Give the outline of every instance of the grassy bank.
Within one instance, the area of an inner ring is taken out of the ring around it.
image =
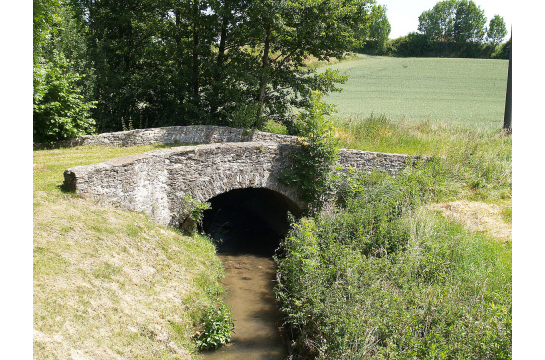
[[[366,117],[335,122],[336,135],[344,147],[375,151],[433,155],[434,159],[405,170],[395,177],[380,173],[352,175],[337,183],[336,208],[327,213],[298,220],[282,244],[283,254],[277,259],[279,282],[276,291],[291,341],[290,352],[296,359],[510,359],[512,351],[511,214],[511,138],[496,130],[436,122],[392,121],[388,117]]]
[[[194,331],[194,323],[200,319],[205,308],[215,304],[221,292],[222,265],[215,255],[215,249],[206,238],[198,236],[188,237],[173,229],[155,225],[142,214],[99,206],[62,191],[63,171],[69,167],[99,162],[111,158],[140,153],[162,147],[158,146],[140,146],[131,148],[85,147],[34,152],[34,293],[34,359],[85,358],[191,359],[197,352],[190,339]]]
[[[339,93],[332,93],[326,97],[326,101],[337,105],[339,119],[354,116],[368,117],[372,114],[379,115],[383,114],[397,121],[404,119],[419,121],[430,119],[435,120],[439,119],[453,123],[482,128],[492,128],[501,126],[503,118],[508,61],[502,60],[431,58],[399,58],[372,56],[364,56],[355,60],[328,65],[326,68],[336,69],[349,76],[347,83],[341,86],[344,90]]]
[[[465,126],[444,122],[420,121],[408,121],[396,122],[384,116],[372,116],[367,118],[349,118],[335,123],[336,133],[342,147],[371,151],[433,156],[443,158],[441,165],[449,181],[437,200],[457,200],[464,199],[493,202],[511,199],[512,173],[512,138],[506,135],[499,129],[483,129],[473,126]]]
[[[406,171],[394,178],[380,173],[359,175],[350,179],[339,195],[337,210],[329,214],[302,219],[296,223],[282,244],[283,255],[277,259],[279,283],[276,289],[288,333],[292,335],[291,352],[296,359],[510,359],[512,350],[512,327],[511,241],[503,242],[481,232],[468,230],[457,221],[445,218],[428,205],[440,198],[451,182],[439,160]]]

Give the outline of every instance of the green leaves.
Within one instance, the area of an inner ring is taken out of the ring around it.
[[[426,35],[429,40],[451,41],[454,40],[459,43],[476,42],[482,42],[485,34],[486,17],[484,15],[484,11],[472,1],[464,0],[447,0],[438,2],[431,10],[424,11],[420,16],[418,30],[421,33]]]
[[[344,359],[511,359],[511,274],[510,252],[503,245],[465,231],[462,227],[417,207],[428,198],[425,191],[437,175],[432,164],[427,163],[393,177],[383,173],[360,174],[346,178],[343,207],[333,214],[304,218],[294,223],[282,246],[285,255],[277,259],[278,284],[275,290],[284,316],[287,333],[292,334],[293,356],[303,358]]]
[[[206,309],[200,324],[202,328],[195,336],[197,345],[200,350],[206,350],[215,349],[231,341],[231,333],[234,329],[234,324],[232,318],[230,309],[222,303],[218,308],[210,307]]]
[[[487,39],[494,44],[498,44],[504,39],[507,34],[507,29],[503,17],[499,16],[500,15],[495,15],[490,21],[489,26],[487,32]]]
[[[299,140],[302,149],[292,155],[293,162],[290,168],[284,170],[284,182],[290,186],[295,186],[299,189],[302,200],[308,203],[308,213],[313,214],[319,212],[327,200],[330,193],[331,177],[332,168],[338,157],[338,145],[333,136],[333,128],[329,120],[324,117],[333,110],[333,106],[321,101],[322,93],[318,92],[311,92],[311,105],[307,111],[298,114],[300,135]]]
[[[347,80],[338,74],[316,74],[315,70],[305,69],[309,55],[322,60],[334,57],[340,58],[362,42],[362,36],[378,14],[371,0],[305,0],[275,1],[217,0],[177,1],[140,0],[135,2],[71,0],[60,5],[64,18],[75,17],[71,31],[61,31],[62,39],[54,42],[69,59],[77,51],[76,73],[89,75],[80,85],[98,104],[92,112],[99,132],[121,130],[129,124],[136,128],[177,125],[208,124],[255,128],[262,128],[268,119],[289,127],[294,108],[308,108],[312,91],[338,91],[336,84]],[[56,1],[40,0],[39,4],[54,8]],[[45,18],[39,14],[35,23],[39,25]]]
[[[56,141],[81,135],[93,133],[95,122],[90,116],[90,110],[95,107],[96,102],[88,102],[84,100],[78,84],[82,76],[76,73],[70,72],[70,63],[61,54],[57,54],[53,63],[43,60],[41,64],[34,67],[33,131],[34,133],[33,142],[42,142]]]

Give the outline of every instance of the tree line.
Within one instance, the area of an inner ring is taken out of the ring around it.
[[[422,12],[419,18],[418,31],[396,39],[390,40],[386,37],[372,39],[361,52],[395,56],[445,56],[495,58],[507,58],[510,42],[500,45],[507,34],[507,29],[504,19],[499,15],[495,15],[486,26],[487,20],[482,9],[471,0],[446,0],[439,2],[431,9]],[[389,31],[389,24],[382,27]]]
[[[336,85],[347,80],[335,71],[319,72],[305,65],[309,56],[318,59],[341,58],[350,50],[362,46],[377,18],[384,11],[372,0],[256,0],[34,0],[34,142],[53,141],[89,133],[175,125],[210,124],[262,129],[265,120],[273,120],[293,128],[293,109],[309,108],[312,91],[329,92],[338,90]]]

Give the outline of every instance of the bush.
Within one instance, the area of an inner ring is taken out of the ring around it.
[[[70,63],[61,55],[56,54],[54,63],[44,61],[38,66],[34,68],[33,137],[33,142],[47,142],[65,139],[93,133],[95,129],[95,122],[90,116],[90,110],[96,106],[96,101],[86,102],[81,94],[78,85],[83,76],[76,73],[70,72]]]
[[[230,309],[222,303],[218,309],[213,307],[207,308],[200,324],[203,329],[196,334],[196,342],[199,349],[202,350],[216,349],[220,346],[225,344],[231,341],[231,333],[234,329],[234,324],[232,318]]]
[[[192,233],[196,231],[198,225],[200,225],[204,216],[204,211],[211,208],[211,204],[208,202],[202,202],[195,200],[189,195],[185,195],[184,200],[185,207],[187,212],[187,216],[181,225],[182,230],[188,233]]]
[[[288,334],[293,334],[292,355],[297,358],[342,359],[509,359],[511,355],[511,252],[502,245],[465,231],[460,226],[420,209],[419,205],[435,197],[442,187],[441,164],[432,162],[404,172],[395,178],[379,173],[348,177],[335,214],[302,219],[295,223],[282,245],[283,257],[276,259],[279,282],[276,289]]]
[[[308,204],[308,213],[313,214],[319,212],[328,199],[330,193],[331,173],[338,156],[338,148],[337,143],[333,136],[333,128],[331,122],[323,116],[332,112],[332,106],[321,101],[322,92],[313,92],[311,96],[311,105],[307,111],[297,114],[299,121],[299,137],[298,141],[301,146],[301,150],[292,154],[292,163],[284,171],[284,183],[290,186],[296,186],[300,193],[301,199]]]

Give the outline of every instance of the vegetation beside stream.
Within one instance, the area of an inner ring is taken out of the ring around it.
[[[377,151],[436,156],[429,162],[422,162],[394,177],[378,172],[329,178],[337,192],[334,209],[295,221],[289,234],[281,245],[282,255],[277,258],[279,283],[276,290],[288,333],[291,337],[290,352],[295,359],[510,359],[512,350],[511,217],[511,138],[500,131],[483,130],[438,122],[392,122],[387,117],[372,117],[336,122],[332,131],[345,147]],[[498,236],[484,226],[468,227],[468,222],[454,216],[444,217],[437,209],[449,208],[454,212],[461,201],[481,207],[492,206],[500,209],[492,226],[509,224],[506,236]]]

